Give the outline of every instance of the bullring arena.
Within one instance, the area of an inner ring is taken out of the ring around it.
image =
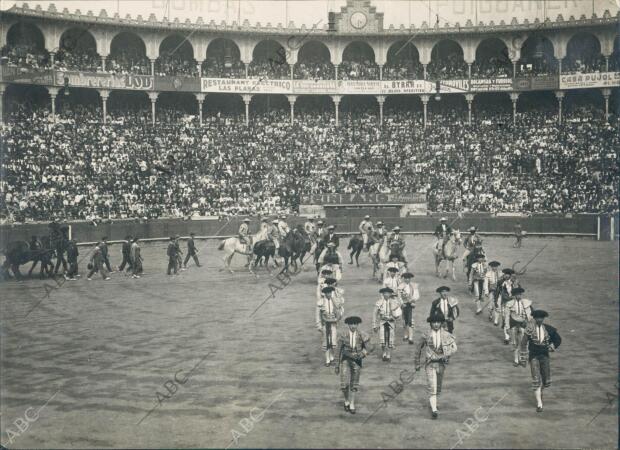
[[[57,2],[0,5],[0,250],[0,445],[9,448],[618,448],[619,254],[620,43],[618,2],[546,0],[525,2],[405,0],[246,0]]]

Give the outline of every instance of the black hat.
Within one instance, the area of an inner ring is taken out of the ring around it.
[[[358,324],[362,323],[362,319],[360,317],[356,316],[350,316],[346,318],[345,319],[344,323],[348,325],[351,324]]]
[[[103,240],[107,240],[108,239],[107,236],[103,236],[101,239],[103,242]]]
[[[190,232],[190,236],[195,236],[195,233],[194,232]]]
[[[327,284],[333,284],[337,283],[337,280],[334,278],[327,278],[323,281]]]
[[[395,292],[390,288],[388,287],[383,287],[383,288],[378,291],[382,294],[385,293],[389,293],[391,294]]]
[[[390,254],[389,260],[390,258],[390,260],[394,258],[400,259],[400,256],[397,254]]]
[[[501,265],[501,263],[497,261],[494,260],[494,261],[489,262],[489,266],[493,267],[497,267]]]
[[[126,235],[125,238],[127,240],[131,239],[131,235]]]
[[[438,322],[442,323],[445,322],[445,318],[442,312],[437,312],[433,314],[432,314],[427,318],[427,322],[429,323]]]
[[[413,278],[414,276],[415,275],[410,272],[404,272],[406,273],[402,274],[402,278]]]
[[[334,272],[330,269],[323,269],[321,272],[321,274],[330,274]]]
[[[535,318],[544,318],[548,317],[549,314],[546,311],[542,310],[534,310],[532,313],[532,317]]]
[[[512,295],[516,295],[523,294],[525,291],[526,290],[520,287],[516,287],[511,291]]]
[[[322,289],[322,293],[327,293],[332,292],[336,289],[335,288],[331,286],[327,286]]]
[[[387,270],[390,272],[398,272],[399,270],[398,268],[394,267],[389,267]]]
[[[476,257],[476,259],[485,259],[485,255],[483,254],[478,254]]]
[[[449,287],[445,286],[441,286],[436,289],[437,294],[438,293],[441,293],[443,291],[448,291],[448,293],[451,289]]]
[[[503,274],[512,275],[515,273],[514,270],[513,270],[509,268],[506,268],[502,269]]]

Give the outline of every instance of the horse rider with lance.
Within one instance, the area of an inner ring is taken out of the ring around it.
[[[315,233],[316,231],[316,226],[314,222],[314,218],[313,217],[309,217],[304,224],[304,229],[306,233],[310,240],[311,244],[310,253],[314,251],[316,243]]]
[[[441,217],[440,222],[440,223],[436,228],[434,234],[439,240],[443,237],[452,233],[452,228],[447,223],[447,218],[445,217]]]
[[[245,218],[239,228],[238,233],[238,238],[241,243],[247,246],[248,251],[252,251],[252,239],[249,233],[249,226],[248,224],[252,221],[248,218]]]
[[[321,271],[326,268],[330,268],[333,272],[335,279],[339,281],[342,276],[342,270],[343,260],[341,255],[336,249],[336,244],[330,241],[319,257],[318,262],[319,266],[322,266]]]
[[[335,226],[330,224],[327,228],[327,232],[323,240],[324,240],[324,244],[326,245],[330,243],[334,243],[336,248],[337,247],[339,246],[339,239],[336,235],[334,229],[335,231]]]
[[[335,293],[336,288],[333,286],[327,286],[322,289],[322,294],[316,304],[316,312],[315,316],[316,328],[321,334],[321,346],[325,353],[325,366],[328,368],[335,359],[334,351],[337,344],[337,326],[344,313],[344,305],[339,301],[343,298],[336,298]]]
[[[481,241],[480,237],[477,234],[477,227],[473,226],[469,228],[470,235],[466,237],[463,243],[465,250],[463,254],[462,259],[463,263],[465,264],[467,257],[473,250],[477,243]]]
[[[390,251],[394,252],[394,249],[392,248],[392,244],[395,243],[396,249],[405,267],[407,267],[408,262],[406,258],[404,237],[400,233],[401,230],[399,226],[397,226],[392,229],[392,233],[389,234],[387,241]]]
[[[358,228],[363,237],[364,251],[367,252],[369,248],[369,235],[372,229],[372,222],[370,219],[370,215],[366,215],[360,223]]]

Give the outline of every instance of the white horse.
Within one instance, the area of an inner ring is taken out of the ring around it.
[[[456,282],[455,261],[458,257],[457,253],[458,247],[461,242],[460,230],[456,229],[450,235],[445,237],[442,239],[438,239],[433,249],[433,251],[435,258],[436,276],[440,277],[440,265],[442,261],[446,261],[446,270],[443,277],[446,278],[451,269],[452,275],[452,280]]]
[[[248,261],[245,265],[251,273],[254,273],[250,264],[253,256],[253,247],[255,243],[267,239],[268,229],[267,227],[261,229],[258,233],[250,237],[251,242],[250,244],[242,243],[238,237],[234,236],[223,240],[218,247],[218,250],[223,250],[224,254],[223,259],[225,264],[225,268],[219,270],[228,270],[231,274],[234,273],[230,266],[231,265],[232,257],[237,253],[247,256]]]
[[[373,278],[375,278],[378,270],[379,273],[379,281],[383,282],[384,268],[385,264],[389,261],[390,253],[390,249],[387,243],[387,234],[381,242],[373,242],[370,247],[369,252],[369,256],[373,263]]]

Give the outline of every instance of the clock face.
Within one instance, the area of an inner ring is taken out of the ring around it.
[[[350,17],[350,22],[353,27],[357,29],[361,29],[362,28],[366,25],[367,21],[367,16],[363,13],[358,11],[358,12],[353,13]]]

